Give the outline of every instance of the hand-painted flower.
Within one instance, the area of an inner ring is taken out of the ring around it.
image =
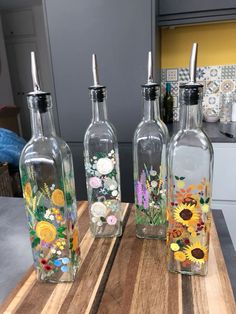
[[[113,215],[111,215],[107,217],[106,220],[109,225],[115,225],[117,221],[117,218]]]
[[[186,259],[186,255],[181,251],[178,251],[174,252],[174,257],[177,261],[184,262]]]
[[[89,180],[89,185],[93,188],[95,189],[100,187],[101,185],[101,179],[97,177],[91,177]]]
[[[48,265],[44,265],[44,269],[45,271],[49,271],[52,270],[52,266]]]
[[[142,185],[140,181],[137,181],[136,184],[136,193],[137,201],[137,205],[141,206],[142,204],[142,197],[143,193],[142,189]]]
[[[182,188],[184,188],[185,184],[185,182],[181,180],[177,180],[177,187],[181,189]]]
[[[149,170],[151,171],[149,172],[151,176],[156,176],[157,175],[157,171],[153,170]]]
[[[37,223],[36,228],[36,233],[39,238],[47,243],[51,242],[55,240],[57,231],[56,230],[55,226],[48,222],[44,221],[41,221]]]
[[[104,181],[104,187],[107,189],[112,191],[113,190],[117,189],[118,184],[117,183],[115,179],[113,178],[105,178]]]
[[[53,261],[53,264],[58,267],[62,265],[62,261],[59,259],[57,259]]]
[[[72,247],[75,252],[78,248],[79,246],[79,240],[78,229],[75,229],[73,233],[73,240],[72,245],[73,245]]]
[[[115,191],[112,191],[112,196],[114,196],[114,197],[118,195],[118,191],[117,190],[113,190]]]
[[[104,223],[100,220],[97,221],[97,226],[101,227],[103,224]]]
[[[55,189],[52,194],[51,199],[52,197],[52,202],[57,206],[61,207],[64,206],[65,201],[64,199],[64,195],[63,191],[59,189]]]
[[[29,182],[28,181],[25,185],[24,190],[24,196],[27,203],[30,203],[32,196],[32,190],[31,186]]]
[[[207,213],[209,210],[209,205],[207,204],[203,204],[205,205],[201,206],[202,211],[205,213]]]
[[[155,180],[151,181],[151,186],[154,188],[158,187],[157,186],[157,181],[153,181]]]
[[[180,249],[179,245],[176,243],[171,243],[170,247],[172,251],[176,252],[177,251]]]
[[[109,174],[112,170],[113,170],[114,166],[110,158],[104,157],[106,158],[100,158],[97,163],[96,166],[97,164],[97,170],[103,175]]]
[[[62,263],[64,264],[68,264],[70,262],[69,258],[65,257],[63,258],[62,259]]]
[[[69,269],[68,266],[62,266],[61,269],[62,272],[68,272]]]
[[[102,202],[95,202],[91,207],[91,212],[94,217],[104,217],[106,216],[107,208]]]

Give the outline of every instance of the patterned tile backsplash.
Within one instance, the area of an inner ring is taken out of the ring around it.
[[[217,113],[220,113],[221,105],[221,98],[223,93],[230,92],[236,92],[236,65],[217,65],[211,66],[201,67],[197,68],[197,81],[203,85],[203,111],[213,107]],[[175,68],[169,69],[161,69],[161,92],[162,98],[165,93],[165,86],[167,82],[171,83],[171,92],[174,99],[174,120],[177,121],[179,120],[179,85],[189,81],[189,72],[188,68]]]

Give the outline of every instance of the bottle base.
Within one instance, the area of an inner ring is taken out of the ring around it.
[[[170,268],[168,266],[168,271],[172,273],[184,275],[191,276],[199,276],[203,277],[207,275],[208,271],[207,267],[205,267],[201,269],[196,270],[192,269],[183,269],[179,268],[179,269],[174,268],[176,269]]]
[[[66,283],[73,282],[75,279],[77,272],[80,267],[80,261],[82,260],[79,260],[79,264],[78,266],[74,266],[72,270],[70,272],[66,272],[62,274],[56,273],[49,277],[45,277],[44,274],[41,273],[37,270],[36,269],[37,279],[40,283],[53,283],[51,284]]]
[[[136,224],[136,235],[138,238],[155,239],[165,240],[166,238],[166,226],[164,225],[154,226],[150,225],[146,225]]]
[[[119,226],[116,226],[106,225],[102,227],[99,227],[99,228],[93,225],[90,226],[90,230],[92,234],[95,238],[107,238],[120,237],[122,234],[122,226],[120,222]]]
[[[198,276],[203,277],[207,275],[207,271],[206,273],[193,272],[183,271],[173,270],[169,270],[169,272],[177,274],[185,275],[190,276]]]

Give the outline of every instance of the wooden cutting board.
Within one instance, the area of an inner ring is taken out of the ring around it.
[[[20,283],[10,295],[0,309],[0,313],[20,313],[24,314],[51,313],[101,313],[105,314],[148,313],[160,314],[164,313],[173,314],[182,313],[187,314],[198,313],[227,314],[236,313],[234,297],[232,290],[214,223],[212,228],[209,261],[209,274],[205,277],[185,276],[169,273],[166,268],[166,248],[164,242],[156,240],[141,240],[135,237],[134,213],[133,204],[122,203],[125,230],[121,238],[94,239],[88,230],[89,224],[87,202],[81,202],[78,209],[80,229],[82,260],[75,282],[55,285],[37,282],[32,266]]]

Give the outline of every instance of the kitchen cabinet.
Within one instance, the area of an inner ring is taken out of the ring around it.
[[[35,29],[32,11],[33,10],[27,9],[23,10],[17,10],[5,12],[3,15],[3,26],[4,34],[6,37],[25,36],[33,36],[35,33]]]
[[[234,20],[236,17],[236,4],[235,0],[226,0],[222,1],[218,0],[192,0],[188,1],[182,0],[159,0],[159,4],[157,13],[158,19],[158,24],[164,26],[164,25],[169,26],[173,25],[188,24],[215,21]]]
[[[147,81],[147,63],[148,51],[152,50],[154,58],[154,67],[157,71],[159,67],[159,58],[155,58],[156,54],[156,45],[158,41],[158,30],[155,19],[155,0],[94,0],[43,0],[44,9],[47,28],[56,96],[57,110],[61,135],[71,147],[74,159],[77,194],[78,199],[86,199],[85,179],[83,159],[83,140],[86,129],[90,123],[92,111],[89,96],[88,86],[92,85],[92,53],[97,53],[100,83],[107,85],[108,95],[107,104],[109,118],[116,128],[118,135],[120,157],[122,196],[122,201],[133,202],[133,174],[132,151],[132,140],[135,128],[141,119],[143,109],[141,91],[141,85]]]
[[[214,155],[214,164],[213,187],[213,199],[212,208],[217,209],[222,209],[229,231],[235,248],[236,250],[236,231],[235,227],[236,223],[236,168],[235,164],[236,158],[236,143],[213,143]]]
[[[69,142],[82,142],[85,131],[90,121],[91,115],[91,105],[88,94],[88,86],[92,85],[92,70],[91,66],[92,52],[97,54],[100,77],[100,82],[108,87],[108,112],[110,119],[117,129],[119,142],[131,142],[135,128],[141,117],[142,107],[141,90],[140,85],[147,81],[147,61],[148,51],[152,50],[155,57],[156,32],[155,21],[155,1],[151,0],[99,0],[95,1],[91,0],[48,0],[44,1],[45,15],[50,46],[52,64],[56,94],[60,128],[62,137]]]

